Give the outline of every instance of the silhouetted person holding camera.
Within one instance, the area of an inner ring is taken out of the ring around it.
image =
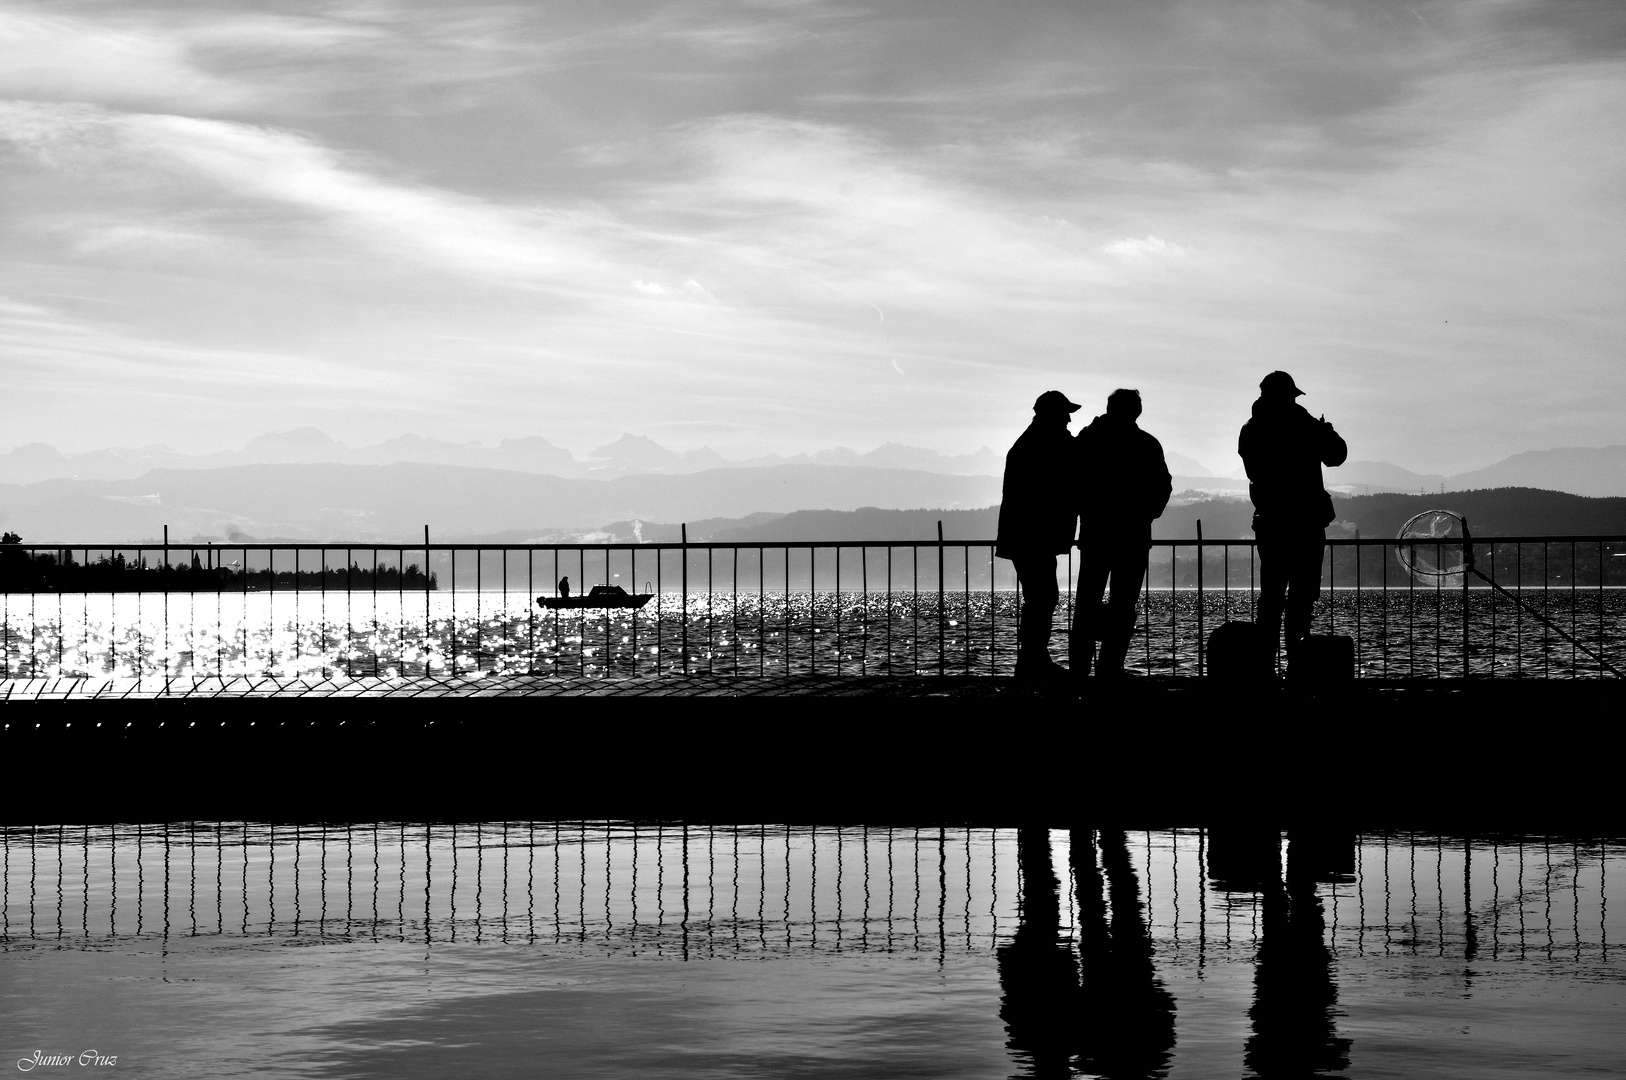
[[[1139,392],[1120,388],[1108,396],[1107,409],[1076,437],[1077,473],[1082,483],[1078,493],[1082,526],[1079,532],[1080,563],[1069,658],[1075,678],[1088,675],[1095,658],[1095,642],[1100,639],[1101,649],[1095,673],[1102,677],[1121,676],[1136,620],[1136,606],[1148,563],[1152,521],[1162,514],[1172,493],[1172,481],[1160,442],[1136,423],[1143,410]],[[1102,598],[1110,579],[1110,598],[1103,611]]]
[[[1012,562],[1024,593],[1018,635],[1017,680],[1028,683],[1055,679],[1066,672],[1048,655],[1052,618],[1060,593],[1056,582],[1057,556],[1068,552],[1073,542],[1077,515],[1072,495],[1074,443],[1068,431],[1072,413],[1081,408],[1053,389],[1039,396],[1034,405],[1034,418],[1007,454],[995,554]]]
[[[1341,465],[1347,457],[1347,444],[1324,418],[1316,419],[1295,400],[1304,394],[1285,371],[1273,371],[1262,380],[1251,418],[1240,431],[1239,450],[1250,482],[1249,493],[1255,508],[1253,527],[1258,544],[1261,578],[1258,618],[1262,646],[1273,662],[1285,615],[1286,649],[1290,666],[1300,644],[1309,633],[1313,606],[1318,596],[1325,545],[1325,527],[1336,517],[1329,493],[1325,490],[1320,467]]]

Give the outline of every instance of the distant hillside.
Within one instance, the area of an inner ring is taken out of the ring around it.
[[[1448,483],[1451,488],[1461,490],[1482,488],[1521,487],[1562,491],[1595,497],[1626,496],[1626,445],[1613,445],[1601,448],[1566,448],[1520,453],[1487,467],[1451,477]]]
[[[1626,497],[1590,498],[1562,492],[1518,487],[1508,487],[1425,495],[1379,494],[1333,500],[1340,518],[1356,523],[1364,537],[1394,537],[1407,519],[1429,508],[1447,510],[1466,517],[1475,536],[1516,535],[1626,535]]]

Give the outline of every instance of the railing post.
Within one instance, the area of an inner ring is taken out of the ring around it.
[[[682,659],[682,673],[687,676],[689,670],[688,639],[687,604],[687,553],[688,547],[686,523],[680,523],[681,562],[681,639],[680,644]]]
[[[1462,576],[1462,597],[1461,601],[1463,638],[1462,647],[1462,675],[1466,678],[1470,675],[1469,629],[1469,583],[1474,570],[1474,558],[1472,548],[1472,539],[1466,518],[1462,517],[1464,551],[1463,555],[1464,569]]]
[[[1204,622],[1204,557],[1202,523],[1198,518],[1196,524],[1197,546],[1197,671],[1199,678],[1204,675],[1205,657]]]
[[[939,518],[937,525],[938,598],[939,606],[938,618],[939,640],[939,652],[938,667],[940,676],[946,675],[946,603],[945,592],[944,539],[942,522]]]

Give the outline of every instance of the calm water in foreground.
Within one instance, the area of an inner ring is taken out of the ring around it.
[[[1626,925],[1605,891],[1626,872],[1619,843],[1556,837],[1235,833],[1193,829],[1142,832],[513,822],[449,825],[268,826],[238,823],[7,829],[3,849],[5,908],[0,973],[5,1059],[34,1073],[85,1075],[81,1054],[117,1057],[107,1074],[172,1077],[277,1076],[815,1077],[1176,1076],[1528,1077],[1613,1075],[1626,1057]]]

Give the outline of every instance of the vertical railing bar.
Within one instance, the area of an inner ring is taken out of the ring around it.
[[[990,582],[989,594],[990,634],[989,665],[989,675],[997,674],[997,597],[995,588],[996,566],[993,546],[988,547],[989,556]],[[1069,548],[1068,556],[1069,574],[1069,584],[1071,579],[1071,548]],[[1070,627],[1071,598],[1069,598],[1069,625]],[[968,853],[969,851],[969,830],[967,835]],[[969,928],[968,930],[968,948],[969,946]],[[968,876],[968,892],[970,887]]]
[[[657,544],[655,548],[656,562],[656,593],[655,597],[657,605],[656,622],[657,641],[655,673],[657,677],[661,675],[664,644],[664,633],[663,604],[664,594],[662,574],[663,570],[665,546]]]
[[[706,627],[707,649],[707,674],[713,674],[715,653],[714,636],[714,612],[713,605],[714,583],[713,546],[709,544],[706,546],[707,572],[706,609],[707,616]]]
[[[838,541],[834,548],[835,602],[836,659],[836,673],[838,677],[843,673],[842,665],[843,657],[843,627],[841,597],[841,546]]]
[[[758,618],[759,639],[758,643],[759,677],[765,675],[765,585],[766,547],[759,544],[756,549],[758,568],[759,587],[758,608],[757,612]]]
[[[1357,676],[1362,670],[1363,642],[1362,638],[1363,624],[1362,617],[1363,611],[1362,572],[1363,550],[1357,529],[1355,548],[1355,622],[1356,626],[1355,643],[1355,660]]]
[[[816,546],[809,545],[810,565],[810,576],[808,609],[809,613],[809,638],[810,674],[816,674],[817,647],[816,606]]]
[[[970,598],[971,591],[970,570],[970,555],[971,545],[968,543],[961,546],[964,566],[964,585],[962,631],[965,661],[964,668],[967,675],[971,674],[971,661],[972,645],[971,632],[972,628]]]
[[[944,592],[944,554],[942,521],[938,519],[937,526],[938,611],[938,673],[940,677],[946,674],[945,662],[946,615]]]
[[[867,677],[867,656],[870,633],[870,618],[867,579],[867,558],[868,548],[861,545],[859,549],[861,578],[860,653],[860,677]],[[838,853],[840,851],[838,833]]]
[[[1178,670],[1178,642],[1177,635],[1178,613],[1178,588],[1177,584],[1178,544],[1172,540],[1169,545],[1171,554],[1170,573],[1169,617],[1170,621],[1170,645],[1169,666],[1170,674],[1175,675]],[[1150,585],[1148,568],[1147,599],[1149,616],[1149,598]],[[1147,676],[1152,675],[1150,663],[1148,663]],[[1150,629],[1148,619],[1148,634]]]
[[[1204,638],[1205,620],[1204,597],[1204,553],[1202,524],[1200,518],[1196,520],[1197,551],[1197,673],[1199,678],[1203,677],[1205,670],[1205,645]]]
[[[682,672],[686,677],[689,673],[688,642],[688,547],[686,523],[681,523],[680,528],[681,582],[681,637],[680,644],[682,660]]]

